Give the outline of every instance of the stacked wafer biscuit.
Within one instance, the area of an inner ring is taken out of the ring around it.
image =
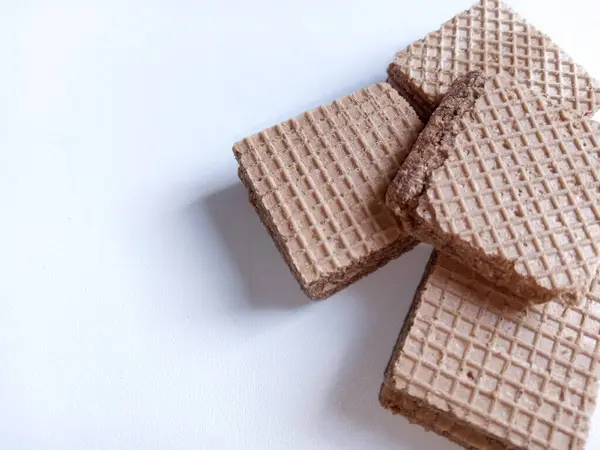
[[[239,176],[249,191],[251,201],[288,265],[307,295],[315,299],[325,298],[413,247],[416,242],[405,231],[402,225],[384,205],[384,197],[389,184],[424,125],[408,103],[386,83],[380,83],[366,88],[245,139],[234,145],[234,152],[239,162]]]
[[[388,69],[388,83],[375,84],[249,137],[233,145],[241,179],[248,189],[250,200],[296,279],[309,298],[324,299],[425,241],[436,249],[386,370],[379,398],[383,406],[470,449],[583,449],[596,399],[600,338],[600,125],[588,118],[600,108],[600,89],[596,81],[547,37],[497,0],[483,0],[399,53]]]

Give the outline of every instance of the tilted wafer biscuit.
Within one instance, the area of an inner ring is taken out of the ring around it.
[[[388,205],[399,215],[409,218],[416,237],[454,255],[492,281],[517,295],[541,301],[561,296],[571,302],[584,295],[595,276],[600,258],[600,125],[573,111],[569,111],[522,86],[513,78],[497,76],[487,80],[482,74],[474,72],[458,78],[417,140],[413,149],[390,186],[387,196]]]
[[[389,82],[405,96],[423,120],[428,118],[448,90],[452,82],[460,75],[472,71],[480,71],[490,76],[500,73],[507,73],[548,97],[570,108],[578,110],[589,116],[600,108],[600,85],[580,66],[574,63],[571,58],[546,36],[533,27],[498,0],[481,0],[470,9],[457,15],[443,25],[440,30],[432,32],[397,54],[395,61],[388,68]]]
[[[591,417],[596,402],[600,349],[600,280],[596,279],[584,302],[576,307],[553,301],[540,305],[533,305],[500,292],[474,272],[443,253],[433,257],[398,341],[386,373],[380,396],[382,405],[397,413],[407,414],[410,419],[471,449],[575,450],[584,448]]]
[[[388,84],[380,83],[361,90],[236,143],[233,149],[239,164],[239,176],[248,189],[251,201],[291,270],[308,296],[315,299],[325,298],[413,247],[415,243],[384,205],[385,191],[423,126],[413,109]]]

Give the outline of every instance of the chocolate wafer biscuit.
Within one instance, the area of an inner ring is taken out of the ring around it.
[[[427,120],[448,90],[452,82],[460,75],[472,71],[480,71],[491,77],[499,73],[510,74],[536,91],[572,109],[580,110],[589,117],[600,108],[600,86],[582,67],[578,65],[548,37],[534,28],[499,0],[481,0],[470,9],[457,15],[443,25],[440,29],[429,34],[398,53],[395,60],[388,68],[389,82],[405,96],[423,120]]]
[[[580,113],[568,110],[521,85],[513,78],[498,75],[488,80],[480,73],[474,72],[458,78],[434,114],[392,183],[387,195],[388,205],[400,216],[410,215],[415,236],[455,256],[490,280],[514,294],[533,300],[545,301],[559,296],[572,301],[584,295],[595,276],[600,260],[600,157],[600,124],[587,119]]]
[[[239,176],[248,189],[251,201],[291,270],[308,296],[314,299],[325,298],[413,247],[416,242],[404,232],[403,227],[385,207],[384,198],[387,187],[423,127],[416,113],[398,93],[385,82],[361,90],[235,143],[233,150],[239,164]]]
[[[395,412],[409,415],[409,419],[450,438],[470,449],[540,449],[571,450],[584,448],[591,416],[595,408],[600,350],[600,280],[596,279],[584,302],[576,306],[569,306],[557,301],[534,305],[518,298],[510,298],[471,270],[441,252],[433,257],[398,341],[386,373],[380,396],[381,404]]]

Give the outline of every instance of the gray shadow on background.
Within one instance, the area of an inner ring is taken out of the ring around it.
[[[246,290],[246,298],[252,308],[277,310],[297,308],[311,303],[310,299],[303,293],[274,244],[272,240],[248,199],[248,193],[245,187],[240,183],[226,188],[202,199],[190,208],[197,210],[198,215],[203,214],[201,208],[206,208],[216,231],[228,253]]]
[[[436,448],[447,450],[459,448],[445,439],[409,423],[406,418],[391,413],[380,406],[378,396],[385,369],[404,320],[412,303],[414,294],[421,279],[431,251],[430,246],[420,245],[413,250],[342,291],[350,297],[351,307],[364,308],[356,340],[348,343],[346,362],[331,391],[332,413],[355,426],[379,436],[385,435],[393,447],[404,449]],[[248,307],[261,310],[286,310],[309,306],[313,303],[300,289],[249,201],[246,188],[240,183],[228,187],[200,200],[190,207],[192,213],[199,215],[208,213],[218,236],[222,241],[247,292]]]

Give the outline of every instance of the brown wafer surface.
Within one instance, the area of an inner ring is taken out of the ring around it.
[[[244,139],[234,145],[234,153],[239,163],[239,176],[249,190],[251,201],[302,288],[311,298],[324,298],[328,296],[414,246],[415,242],[386,208],[384,198],[387,187],[415,140],[423,125],[410,105],[388,84],[380,83],[361,90]]]
[[[529,299],[546,300],[560,296],[572,301],[585,294],[595,276],[600,259],[600,208],[600,125],[579,113],[568,110],[521,85],[513,78],[498,76],[488,79],[476,72],[458,78],[424,130],[390,187],[388,203],[399,214],[411,213],[415,236],[451,253],[499,285]]]
[[[442,25],[440,29],[429,34],[398,53],[395,60],[388,68],[389,81],[400,89],[423,119],[428,118],[457,77],[470,71],[480,71],[490,76],[500,73],[507,73],[553,100],[591,116],[600,106],[600,86],[582,67],[578,65],[548,37],[533,27],[499,0],[481,0],[468,10],[460,13]]]
[[[554,300],[538,306],[508,296],[447,255],[438,254],[430,264],[388,367],[380,398],[384,406],[398,413],[411,414],[410,419],[452,439],[469,448],[566,449],[583,449],[596,400],[600,336],[600,284],[598,278],[582,304],[571,307]]]

